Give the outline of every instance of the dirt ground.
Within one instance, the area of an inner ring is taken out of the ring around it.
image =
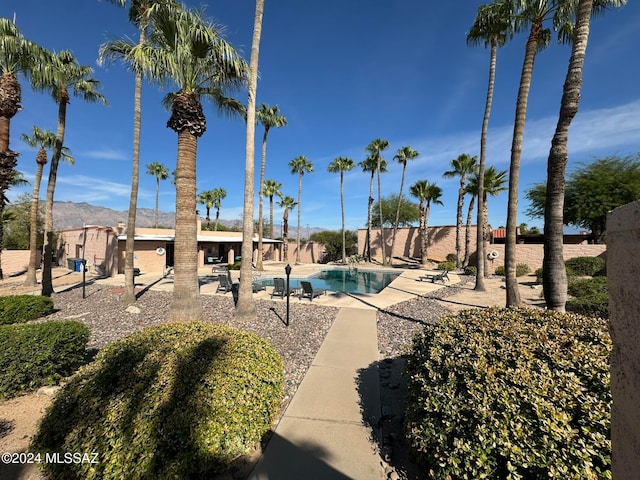
[[[31,438],[35,433],[37,423],[50,403],[55,389],[44,388],[36,392],[9,400],[0,400],[0,454],[7,452],[26,452]],[[474,281],[462,286],[463,291],[455,295],[439,300],[453,312],[468,308],[494,306],[504,306],[506,295],[502,276],[486,279],[487,292],[474,292]],[[39,480],[43,478],[36,465],[8,465],[0,462],[0,479]],[[535,276],[519,278],[521,297],[524,304],[534,306],[544,306],[540,288],[535,285]],[[23,276],[10,278],[0,281],[0,296],[38,291],[38,289],[22,287]],[[53,271],[54,286],[59,286],[78,283],[81,279],[81,273],[71,272],[64,267]]]

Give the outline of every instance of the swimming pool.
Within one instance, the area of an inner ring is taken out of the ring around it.
[[[306,280],[310,282],[313,288],[319,288],[333,291],[349,293],[378,293],[394,280],[400,273],[394,271],[364,270],[354,268],[352,269],[330,269],[322,270],[308,277],[290,277],[290,288],[300,288],[300,281]],[[273,278],[262,278],[256,280],[266,286],[273,286]],[[283,274],[282,278],[286,278]]]

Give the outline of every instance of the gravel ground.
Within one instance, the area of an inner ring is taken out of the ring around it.
[[[253,332],[269,340],[285,363],[283,407],[288,404],[312,362],[338,312],[337,308],[295,302],[290,305],[290,325],[286,327],[286,301],[255,301],[258,313],[256,322],[243,322],[233,317],[234,308],[231,294],[225,296],[217,295],[202,295],[203,320],[232,326]],[[141,311],[137,314],[126,311],[120,300],[120,289],[105,285],[94,284],[87,287],[86,298],[82,299],[82,290],[78,287],[53,295],[54,304],[59,310],[41,320],[58,319],[74,319],[86,324],[92,330],[88,349],[98,350],[108,344],[140,329],[165,322],[173,299],[171,293],[148,291],[141,295],[135,305]]]

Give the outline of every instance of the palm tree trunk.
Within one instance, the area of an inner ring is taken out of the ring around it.
[[[198,258],[196,204],[196,167],[197,137],[186,129],[178,132],[178,154],[176,170],[176,219],[174,249],[174,285],[172,303],[169,315],[169,321],[183,321],[200,320],[202,315],[198,279]]]
[[[346,264],[346,247],[345,224],[344,198],[344,172],[342,169],[340,172],[340,184],[341,206],[341,210],[342,248],[342,265]]]
[[[256,264],[256,268],[261,271],[264,270],[262,259],[263,245],[263,233],[264,229],[263,220],[263,210],[264,180],[266,164],[266,152],[268,129],[265,125],[261,151],[261,168],[259,188],[259,203],[258,236],[258,252]]]
[[[159,186],[160,180],[157,176],[156,181],[156,188],[155,209],[155,226],[156,230],[158,228],[159,218]]]
[[[505,252],[506,306],[520,306],[521,300],[516,275],[516,241],[519,171],[528,100],[534,63],[539,39],[542,29],[542,25],[538,23],[533,23],[526,45],[525,56],[521,76],[517,100],[510,164],[508,198]]]
[[[422,238],[423,248],[423,260],[422,258],[423,265],[428,263],[428,220],[430,212],[430,204],[431,203],[427,202],[424,213],[424,226],[423,224],[424,233]]]
[[[370,264],[371,260],[371,233],[372,217],[373,195],[373,184],[375,171],[372,171],[370,181],[370,192],[368,200],[368,211],[367,232],[366,237],[367,235],[367,249],[366,253],[367,257],[367,260]]]
[[[300,173],[299,176],[298,200],[297,211],[297,244],[296,259],[296,263],[300,263],[300,237],[301,215],[301,203],[302,181],[302,173]]]
[[[381,195],[381,189],[380,166],[380,157],[378,154],[377,182],[378,196],[379,207],[380,229],[380,240],[382,260],[382,265],[384,266],[387,264],[384,231],[383,217],[383,213]]]
[[[216,208],[216,215],[214,227],[214,231],[217,231],[218,229],[219,221],[220,209],[218,208]]]
[[[399,221],[400,212],[402,200],[402,196],[406,169],[406,161],[403,165],[403,170],[402,172],[400,189],[398,197],[398,202],[392,236],[390,258],[390,264],[393,265],[393,258],[395,250],[395,243],[396,237]]]
[[[462,242],[461,233],[463,218],[464,192],[465,175],[461,175],[460,180],[460,185],[458,193],[457,213],[456,226],[456,268],[460,268],[462,264],[461,254],[462,250]]]
[[[39,200],[39,193],[44,164],[37,163],[37,166],[34,181],[34,185],[30,209],[30,220],[29,243],[29,247],[30,251],[28,268],[24,284],[26,286],[32,287],[37,285],[36,271],[38,267],[37,262],[37,235],[38,237],[37,227]],[[44,154],[46,159],[46,151]]]
[[[473,209],[475,205],[475,201],[476,197],[472,195],[469,205],[466,224],[465,235],[465,243],[464,258],[462,263],[462,267],[465,268],[469,265],[470,252],[470,243],[471,241],[470,232]]]
[[[494,90],[497,53],[497,39],[494,35],[491,42],[491,46],[489,76],[487,93],[481,133],[480,158],[478,172],[478,190],[477,195],[478,199],[477,216],[477,269],[475,291],[486,291],[486,286],[484,280],[486,273],[486,256],[485,243],[487,240],[485,226],[486,219],[484,215],[484,210],[486,202],[486,197],[484,194],[484,177],[486,165],[486,149],[488,126],[492,105],[493,94]]]
[[[423,203],[421,200],[419,207],[420,216],[419,223],[420,237],[421,265],[428,265],[427,246],[428,248],[425,208]]]
[[[251,282],[251,261],[253,253],[253,211],[255,146],[256,99],[259,51],[264,5],[264,0],[256,0],[256,6],[250,60],[250,66],[248,90],[246,143],[244,204],[243,213],[243,238],[241,254],[243,259],[240,273],[241,279],[235,316],[244,320],[254,320],[257,316],[257,312],[253,297]]]
[[[53,207],[55,188],[57,177],[57,171],[64,141],[65,130],[66,126],[66,111],[68,100],[68,93],[63,91],[58,101],[58,122],[56,136],[56,140],[52,155],[51,163],[49,172],[45,210],[44,241],[44,252],[42,276],[42,296],[50,296],[54,292],[52,282],[52,268],[53,240]]]
[[[582,80],[582,71],[588,40],[593,0],[579,0],[571,55],[564,85],[558,122],[552,141],[550,153],[548,158],[544,233],[543,288],[546,305],[549,309],[564,312],[567,298],[567,282],[563,251],[563,214],[565,187],[565,175],[568,158],[568,131],[571,123],[578,110]]]
[[[269,207],[270,223],[269,234],[272,241],[274,237],[274,208],[273,195],[270,195],[269,198],[270,203]],[[274,259],[274,244],[271,244],[269,251],[269,259],[272,260]]]
[[[283,240],[283,261],[286,262],[288,261],[288,209],[285,208],[283,215],[283,230],[282,234]]]

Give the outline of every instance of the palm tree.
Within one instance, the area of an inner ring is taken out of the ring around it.
[[[428,261],[428,220],[430,212],[431,203],[442,205],[440,198],[443,194],[442,189],[435,184],[425,180],[419,180],[410,187],[410,194],[419,200],[419,206],[420,218],[419,225],[421,252],[421,261],[422,265],[427,265]]]
[[[568,159],[568,131],[571,123],[578,110],[582,81],[582,74],[590,27],[590,18],[593,10],[603,8],[600,2],[592,0],[580,0],[577,8],[575,25],[572,29],[572,49],[564,85],[558,122],[552,141],[547,166],[547,174],[544,233],[543,284],[544,295],[547,308],[564,313],[567,297],[567,282],[563,251],[563,219],[566,167]],[[626,3],[626,0],[609,0],[609,4],[617,7]]]
[[[467,44],[472,45],[479,45],[490,46],[489,76],[486,100],[481,132],[479,165],[478,172],[478,208],[477,213],[478,223],[480,226],[484,208],[483,197],[486,162],[486,143],[489,119],[491,111],[495,80],[497,48],[504,46],[509,38],[513,35],[512,23],[512,0],[499,0],[489,4],[480,6],[473,24],[467,36]],[[477,256],[478,260],[475,289],[477,291],[486,291],[486,287],[484,282],[485,270],[485,245],[488,241],[488,232],[478,227],[477,232]]]
[[[463,218],[463,209],[465,189],[466,177],[473,172],[476,167],[477,157],[466,154],[461,154],[455,159],[451,160],[450,164],[452,169],[443,173],[444,178],[460,177],[460,182],[458,192],[457,214],[456,231],[456,267],[460,268],[462,265],[461,250],[462,252],[461,240],[461,230]]]
[[[215,198],[215,193],[213,189],[208,191],[204,191],[199,193],[197,199],[197,203],[205,205],[206,211],[206,224],[208,228],[210,224],[210,209],[214,206]]]
[[[477,229],[482,231],[483,237],[488,237],[488,205],[487,200],[488,196],[496,196],[501,192],[507,190],[506,182],[507,170],[498,172],[494,166],[490,166],[484,170],[484,178],[482,194],[478,201],[482,201],[483,209],[479,214],[477,221]],[[469,179],[469,181],[465,188],[466,193],[472,194],[472,199],[479,196],[480,188],[479,168]],[[468,262],[470,218],[473,207],[470,203],[467,221],[467,240],[465,254],[465,267]],[[486,275],[487,269],[485,268],[487,260],[486,255],[477,252],[477,266],[483,265],[483,275]]]
[[[159,205],[159,194],[160,180],[166,180],[170,174],[167,169],[161,162],[153,162],[147,165],[147,174],[156,177],[155,202],[155,228],[158,229]]]
[[[28,75],[32,66],[42,61],[42,57],[46,55],[46,51],[33,42],[26,40],[13,21],[6,18],[0,18],[0,217],[6,205],[6,191],[12,186],[18,154],[9,148],[10,136],[10,124],[11,120],[21,108],[21,88],[17,75]],[[0,246],[2,243],[4,229],[0,222]],[[4,278],[0,263],[0,279]]]
[[[251,285],[251,262],[246,260],[253,258],[253,224],[254,178],[255,146],[256,98],[259,55],[259,49],[261,36],[264,7],[264,0],[256,0],[250,60],[247,104],[246,117],[245,174],[243,218],[243,239],[241,252],[243,260],[240,273],[241,278],[238,301],[236,308],[236,316],[240,319],[252,320],[256,318],[257,312],[253,298],[253,293]]]
[[[53,292],[53,288],[51,275],[53,248],[53,207],[55,187],[57,178],[57,171],[63,148],[66,123],[67,106],[70,102],[70,90],[77,96],[88,102],[100,102],[107,105],[105,97],[97,91],[100,86],[99,82],[92,78],[93,70],[90,66],[79,65],[76,59],[71,52],[64,50],[57,54],[51,54],[48,59],[32,69],[31,79],[33,87],[37,90],[49,93],[58,105],[58,121],[55,144],[53,150],[49,172],[45,210],[44,241],[44,257],[42,275],[42,296],[50,296]]]
[[[221,201],[226,197],[227,193],[225,189],[221,187],[213,189],[213,206],[216,210],[216,217],[214,227],[214,231],[217,231],[219,223],[220,212],[221,206]]]
[[[387,172],[387,161],[382,158],[378,166],[378,160],[373,155],[369,155],[365,160],[358,163],[363,172],[371,172],[370,181],[370,185],[368,201],[368,215],[365,248],[362,255],[366,256],[368,262],[371,262],[371,237],[372,213],[374,201],[373,194],[373,185],[375,173],[378,171],[378,167],[383,172]]]
[[[246,76],[246,63],[227,41],[223,39],[218,28],[206,20],[200,11],[182,9],[167,11],[159,8],[154,16],[154,27],[149,36],[149,41],[144,54],[137,57],[142,64],[138,66],[152,80],[162,84],[170,80],[178,90],[170,93],[163,100],[164,105],[171,108],[171,115],[166,125],[176,132],[178,137],[178,147],[176,169],[176,222],[174,248],[174,290],[169,319],[178,321],[200,319],[202,311],[199,294],[196,204],[196,155],[198,139],[206,130],[206,120],[202,106],[202,100],[212,100],[221,113],[232,115],[244,115],[244,108],[241,103],[226,96],[226,91],[243,86]]]
[[[263,182],[263,195],[269,198],[270,206],[270,221],[269,238],[274,239],[274,213],[273,209],[274,205],[274,195],[281,196],[282,194],[281,190],[282,184],[272,179],[268,179]],[[270,255],[274,254],[273,253],[272,249],[270,249]]]
[[[351,158],[343,157],[338,157],[328,165],[328,171],[332,173],[340,173],[340,188],[341,208],[342,222],[341,226],[342,240],[342,263],[346,265],[346,247],[345,226],[344,203],[344,172],[352,170],[355,166],[354,162]]]
[[[256,267],[259,270],[263,270],[262,258],[263,244],[263,196],[265,196],[264,188],[265,180],[264,181],[266,162],[266,155],[267,137],[269,132],[272,127],[278,128],[287,125],[286,117],[280,113],[277,105],[270,107],[262,102],[256,111],[256,115],[259,122],[264,126],[262,145],[260,182],[259,202],[258,231],[258,255]],[[273,218],[271,218],[271,231],[273,228]]]
[[[284,209],[283,214],[283,230],[282,234],[283,242],[283,261],[286,262],[288,261],[288,224],[289,210],[296,207],[297,203],[293,197],[287,196],[281,196],[281,200],[278,202],[278,206]]]
[[[381,184],[380,173],[382,173],[381,166],[384,160],[381,155],[382,151],[389,147],[389,143],[387,140],[376,138],[366,147],[366,151],[375,158],[376,164],[377,181],[378,191],[379,214],[380,218],[380,237],[382,260],[383,265],[387,265],[386,253],[385,249],[386,241],[384,235],[384,231],[381,196]]]
[[[37,240],[38,234],[37,229],[38,221],[39,199],[39,193],[43,169],[48,160],[46,151],[54,149],[56,137],[54,133],[49,130],[41,130],[38,126],[33,126],[32,131],[32,135],[22,134],[21,138],[26,144],[32,148],[39,148],[36,157],[36,172],[34,178],[33,190],[30,211],[30,225],[29,232],[30,258],[24,286],[37,286],[36,271],[38,267],[37,258]],[[72,165],[74,164],[74,160],[69,149],[63,146],[61,154],[62,159]]]
[[[143,52],[147,41],[148,30],[152,23],[151,13],[160,5],[175,4],[167,0],[148,0],[144,1],[130,0],[129,19],[139,30],[139,38],[137,46],[126,40],[111,41],[100,46],[98,64],[102,64],[117,59],[121,61],[130,69],[134,71],[134,97],[132,166],[131,187],[127,223],[127,230],[131,234],[126,236],[125,247],[125,288],[122,300],[125,305],[129,305],[135,302],[134,251],[135,240],[134,235],[135,231],[139,182],[140,133],[141,129],[141,102],[143,71],[137,64],[136,56]],[[121,7],[125,7],[127,0],[108,0]],[[156,229],[158,226],[157,214],[158,210],[156,193]]]
[[[419,156],[419,152],[415,151],[411,146],[406,146],[399,149],[394,157],[394,159],[403,166],[401,181],[395,220],[393,229],[390,258],[391,264],[393,261],[393,255],[395,247],[395,240],[399,222],[404,184],[407,162],[413,160]]]
[[[309,173],[313,172],[313,164],[304,156],[299,156],[289,162],[289,166],[292,174],[299,174],[298,197],[297,205],[298,207],[297,240],[296,263],[300,263],[300,229],[301,207],[302,185],[302,181],[304,173]]]

